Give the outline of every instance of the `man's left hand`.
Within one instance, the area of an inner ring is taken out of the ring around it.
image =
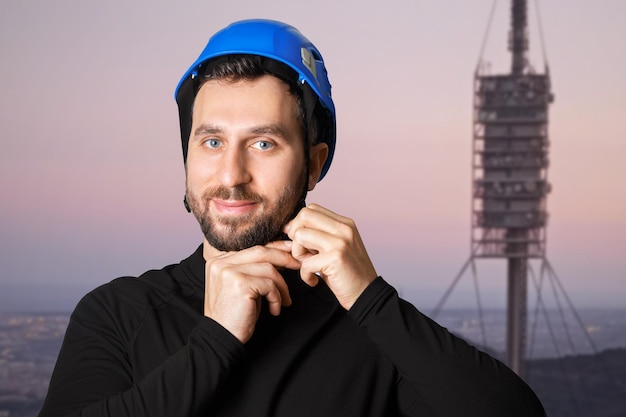
[[[365,289],[378,276],[360,236],[354,221],[315,204],[310,204],[299,212],[297,216],[284,227],[284,231],[292,241],[292,256],[301,262],[300,276],[309,286],[315,286],[320,278],[324,280],[344,309],[349,310]]]

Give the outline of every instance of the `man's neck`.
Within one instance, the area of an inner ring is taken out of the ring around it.
[[[205,261],[216,257],[224,253],[224,252],[221,251],[211,246],[205,238],[203,244],[203,256]]]

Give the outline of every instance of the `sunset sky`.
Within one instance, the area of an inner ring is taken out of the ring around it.
[[[184,174],[173,91],[179,79],[203,48],[210,35],[234,20],[257,17],[283,20],[297,27],[320,48],[328,67],[338,118],[338,142],[333,167],[308,199],[355,220],[379,272],[420,309],[432,309],[469,256],[473,77],[494,0],[405,0],[231,1],[0,1],[0,290],[0,305],[51,308],[72,306],[83,293],[120,275],[134,275],[185,259],[202,241],[195,219],[183,209]],[[550,109],[550,139],[548,257],[573,302],[580,307],[626,307],[626,20],[626,1],[547,0],[538,2],[555,101]],[[510,1],[499,0],[482,58],[491,63],[492,73],[507,73],[511,64],[507,46]],[[504,260],[478,261],[477,265],[483,301],[488,307],[505,305]],[[530,61],[542,73],[545,65],[534,1],[529,1]],[[466,276],[449,302],[451,306],[473,306],[471,276]]]

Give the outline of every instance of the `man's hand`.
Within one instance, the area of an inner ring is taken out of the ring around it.
[[[292,241],[292,247],[291,252],[294,258],[301,262],[301,277],[309,285],[313,286],[317,284],[319,278],[323,279],[345,309],[349,310],[364,290],[378,276],[366,250],[355,224],[351,219],[338,215],[318,205],[311,204],[301,210],[295,218],[284,227],[284,231]]]
[[[257,246],[237,252],[227,252],[206,260],[205,277],[205,294],[204,315],[213,319],[229,331],[242,343],[246,343],[252,336],[260,312],[261,300],[264,296],[269,304],[269,312],[274,315],[280,314],[281,306],[290,306],[291,300],[287,285],[276,268],[299,269],[300,263],[290,254],[291,242],[271,242],[265,246]]]

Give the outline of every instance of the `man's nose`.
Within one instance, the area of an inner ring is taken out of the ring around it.
[[[217,174],[221,184],[226,187],[235,187],[239,185],[248,183],[250,181],[251,177],[245,151],[237,147],[233,147],[227,149],[223,152]]]

